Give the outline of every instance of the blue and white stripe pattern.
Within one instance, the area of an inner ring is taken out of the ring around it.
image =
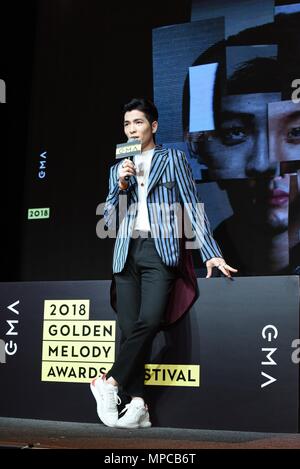
[[[147,202],[151,232],[158,253],[165,264],[169,266],[175,266],[179,264],[180,248],[179,238],[182,232],[181,209],[183,205],[188,217],[204,262],[213,257],[223,257],[218,245],[212,236],[209,224],[202,203],[200,203],[190,167],[184,153],[175,149],[164,149],[156,147],[152,160],[148,182],[147,197]],[[104,214],[106,224],[109,228],[119,206],[120,194],[126,194],[128,198],[124,217],[120,224],[114,249],[113,264],[113,272],[117,273],[123,270],[127,257],[130,239],[133,231],[138,205],[137,182],[135,177],[131,177],[127,191],[120,191],[118,184],[118,168],[120,162],[112,167],[110,172],[109,193],[106,202]]]

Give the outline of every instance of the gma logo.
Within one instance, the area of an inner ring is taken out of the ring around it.
[[[116,155],[131,153],[136,153],[140,152],[141,146],[141,144],[133,144],[131,145],[121,146],[116,149]]]

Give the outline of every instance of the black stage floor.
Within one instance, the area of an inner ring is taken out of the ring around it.
[[[23,448],[84,449],[234,449],[300,449],[300,434],[289,434],[225,431],[203,430],[153,427],[149,429],[126,430],[110,428],[100,424],[48,421],[0,417],[0,447]]]

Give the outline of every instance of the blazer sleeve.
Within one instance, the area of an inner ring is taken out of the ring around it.
[[[217,243],[214,239],[211,232],[209,221],[205,212],[203,202],[200,202],[197,192],[196,186],[193,178],[191,169],[184,153],[177,150],[176,155],[175,174],[176,182],[178,186],[181,199],[184,205],[186,213],[188,214],[191,225],[197,239],[203,262],[205,262],[214,257],[223,257],[222,253]]]
[[[109,191],[105,202],[104,213],[103,215],[105,220],[105,226],[109,229],[112,223],[117,215],[117,211],[119,203],[119,195],[127,193],[130,186],[130,181],[127,190],[122,190],[119,188],[118,181],[119,176],[118,172],[121,161],[120,162],[112,166],[110,170],[109,183]]]

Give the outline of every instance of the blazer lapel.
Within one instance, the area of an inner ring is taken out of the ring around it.
[[[149,176],[148,185],[147,196],[151,190],[159,179],[165,168],[168,162],[168,149],[164,149],[160,147],[156,146],[152,159],[151,164]]]

